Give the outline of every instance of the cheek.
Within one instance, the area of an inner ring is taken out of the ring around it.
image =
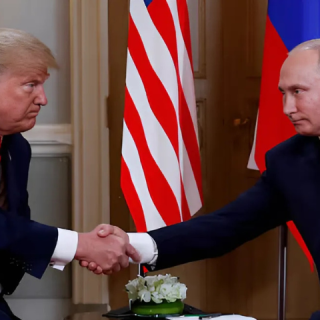
[[[18,94],[14,94],[10,95],[6,95],[6,99],[0,99],[0,116],[3,120],[3,118],[7,119],[7,121],[18,121],[23,120],[23,119],[26,115],[32,103],[32,101],[31,97],[26,97],[26,95]]]
[[[26,115],[27,108],[23,105],[17,101],[7,101],[3,103],[0,102],[0,118],[2,123],[4,122],[11,123],[18,122],[24,119]]]
[[[296,104],[298,111],[312,120],[312,119],[315,115],[320,114],[320,94],[319,97],[315,96],[302,96],[298,99]]]

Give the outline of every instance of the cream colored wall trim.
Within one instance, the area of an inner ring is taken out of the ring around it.
[[[79,231],[91,231],[98,223],[109,223],[109,144],[106,114],[106,100],[108,92],[108,0],[70,0],[71,22],[71,56],[72,100],[73,164],[73,229]],[[108,278],[104,276],[96,276],[85,269],[81,269],[78,264],[74,262],[73,271],[73,302],[87,304],[107,304],[109,300],[108,291]]]
[[[37,125],[29,131],[22,133],[24,137],[28,140],[31,146],[32,152],[32,157],[49,157],[59,155],[70,155],[72,150],[71,146],[72,142],[71,133],[71,124],[58,124],[56,125]]]

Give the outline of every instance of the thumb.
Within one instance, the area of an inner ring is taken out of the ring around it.
[[[139,263],[141,262],[141,258],[139,253],[138,252],[132,245],[128,244],[126,247],[126,255],[131,258],[134,262]]]
[[[107,237],[109,235],[114,233],[114,227],[111,225],[105,224],[101,224],[95,228],[95,232],[96,231],[98,236],[101,237]]]

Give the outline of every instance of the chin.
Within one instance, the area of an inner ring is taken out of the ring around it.
[[[25,132],[32,129],[35,126],[36,122],[36,118],[35,118],[28,120],[28,122],[22,126],[20,132]]]
[[[295,129],[298,134],[305,136],[319,136],[319,133],[315,132],[312,128],[304,126],[295,126]]]

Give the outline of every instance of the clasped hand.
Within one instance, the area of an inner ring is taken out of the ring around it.
[[[76,260],[79,260],[80,265],[87,268],[97,274],[104,274],[109,275],[129,266],[129,257],[135,262],[139,263],[140,257],[138,253],[132,245],[130,245],[128,236],[124,231],[117,227],[106,224],[101,224],[89,233],[79,233],[78,238],[78,245],[75,257]]]

